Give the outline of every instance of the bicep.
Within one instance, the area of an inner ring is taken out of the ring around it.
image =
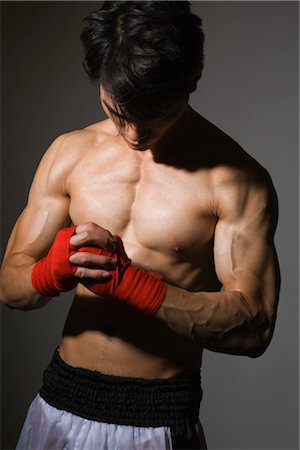
[[[262,309],[272,318],[278,301],[279,281],[279,268],[273,238],[277,220],[277,212],[274,195],[268,188],[247,192],[242,206],[233,200],[230,206],[226,208],[224,214],[217,223],[215,234],[214,255],[217,276],[223,285],[225,291],[241,291],[252,305]]]
[[[64,174],[61,163],[57,164],[57,153],[63,139],[61,135],[51,145],[44,155],[36,171],[29,193],[27,205],[19,217],[11,233],[7,246],[4,259],[16,253],[24,253],[32,257],[37,260],[44,256],[47,252],[54,238],[57,231],[70,223],[69,212],[69,199],[64,190]]]

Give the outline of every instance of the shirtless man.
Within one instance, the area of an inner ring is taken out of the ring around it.
[[[80,130],[64,134],[55,139],[41,160],[31,187],[27,206],[20,216],[9,239],[1,270],[1,301],[10,308],[28,310],[45,306],[53,296],[76,287],[76,294],[65,324],[61,343],[44,375],[43,387],[31,406],[18,443],[18,448],[42,449],[47,448],[126,449],[205,448],[206,444],[198,417],[201,392],[199,376],[203,347],[218,352],[258,357],[268,348],[274,330],[279,292],[279,269],[273,241],[277,220],[277,204],[276,195],[268,173],[235,142],[189,106],[189,94],[195,89],[203,67],[203,36],[200,19],[190,13],[188,2],[104,2],[102,8],[89,16],[82,38],[86,51],[86,68],[91,78],[99,83],[100,100],[108,118]]]

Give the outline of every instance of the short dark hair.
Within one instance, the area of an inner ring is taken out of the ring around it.
[[[190,11],[190,1],[104,1],[99,9],[91,13],[82,21],[87,23],[80,37],[85,49],[85,56],[84,67],[92,82],[101,84],[119,110],[128,119],[144,119],[156,117],[159,112],[176,98],[184,97],[196,89],[197,82],[200,77],[204,58],[203,54],[204,34],[202,30],[202,20]]]

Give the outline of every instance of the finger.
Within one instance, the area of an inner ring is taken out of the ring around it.
[[[93,236],[86,232],[84,232],[80,233],[80,234],[72,236],[69,243],[76,247],[89,246],[93,246],[97,247],[102,248],[112,253],[116,252],[116,240],[114,237],[104,236],[102,235],[101,237],[97,236]]]
[[[78,267],[74,273],[75,277],[81,280],[85,279],[88,280],[94,280],[101,283],[101,282],[105,283],[106,282],[111,278],[111,274],[108,272],[102,270],[96,269],[92,269],[84,267]]]
[[[117,248],[117,244],[118,242],[117,238],[113,236],[111,238],[110,235],[107,239],[106,245],[106,249],[111,252],[113,253],[116,252]]]
[[[94,223],[90,222],[91,223],[81,224],[76,226],[75,234],[70,238],[70,243],[76,247],[86,245],[93,245],[107,250],[111,252],[115,252],[116,248],[116,240],[109,231],[105,229]]]
[[[78,234],[82,232],[93,232],[98,229],[110,234],[110,233],[108,230],[93,222],[87,222],[85,223],[76,225],[76,231],[75,229],[76,234]]]
[[[70,242],[69,240],[70,244],[71,244],[75,246],[80,246],[82,243],[83,242],[88,239],[88,233],[86,232],[80,232],[82,233],[75,234],[71,237]]]
[[[85,252],[77,252],[70,256],[69,260],[72,264],[89,268],[94,268],[104,270],[115,270],[117,263],[116,259],[112,258],[108,256],[96,255],[91,253]]]

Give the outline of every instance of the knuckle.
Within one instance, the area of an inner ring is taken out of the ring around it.
[[[83,236],[83,238],[86,242],[90,242],[89,241],[91,238],[91,233],[88,231],[86,231]]]
[[[92,222],[88,222],[77,226],[76,230],[78,231],[76,232],[81,234],[89,232],[90,228],[91,230]]]
[[[103,259],[103,264],[106,265],[111,265],[112,263],[112,261],[110,257],[106,256],[104,256]]]
[[[87,262],[87,256],[85,255],[80,255],[79,260],[81,264],[86,264]]]
[[[89,238],[89,234],[88,231],[83,231],[81,234],[81,240],[87,240]]]
[[[81,224],[77,224],[75,227],[75,232],[76,234],[80,233],[80,229],[81,230],[83,225]]]
[[[99,280],[99,281],[106,282],[108,277],[109,276],[107,271],[100,270],[100,272],[99,270],[97,276]]]
[[[92,232],[92,230],[93,232],[96,226],[96,224],[92,222],[88,222],[86,227],[88,231]]]
[[[76,276],[80,278],[84,278],[85,276],[85,269],[81,268],[78,268],[76,272]]]

